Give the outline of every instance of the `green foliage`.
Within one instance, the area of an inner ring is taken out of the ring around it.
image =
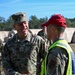
[[[12,29],[13,22],[11,18],[12,17],[8,17],[10,18],[5,21],[5,18],[1,17],[0,18],[0,31],[8,31]]]
[[[40,29],[41,28],[41,24],[45,23],[48,19],[48,17],[43,18],[39,18],[39,19],[34,15],[35,16],[32,15],[29,19],[29,28],[32,29]],[[7,31],[12,30],[13,26],[13,22],[14,23],[12,19],[11,20],[11,15],[6,21],[4,17],[0,17],[0,31]],[[75,27],[75,18],[66,18],[67,26],[70,27]]]
[[[71,27],[71,21],[70,20],[66,18],[66,22],[68,27]]]
[[[41,24],[47,21],[48,20],[47,16],[46,18],[42,18],[38,19],[35,15],[33,16],[31,16],[29,20],[29,28],[32,29],[40,29],[41,28]]]

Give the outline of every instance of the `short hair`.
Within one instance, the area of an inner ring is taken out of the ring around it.
[[[65,28],[60,26],[52,25],[52,26],[56,27],[56,28],[59,33],[63,33],[65,30]]]

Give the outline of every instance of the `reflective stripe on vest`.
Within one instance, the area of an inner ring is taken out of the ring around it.
[[[57,46],[63,48],[65,49],[63,50],[66,50],[68,54],[69,58],[68,56],[69,60],[68,58],[68,64],[67,68],[66,75],[75,75],[73,74],[72,73],[72,64],[71,53],[73,53],[72,49],[71,48],[65,40],[59,40],[57,41],[49,47],[48,52],[54,47]],[[47,75],[46,70],[46,63],[48,62],[46,62],[48,54],[47,52],[47,54],[44,61],[43,60],[42,66],[41,75]]]

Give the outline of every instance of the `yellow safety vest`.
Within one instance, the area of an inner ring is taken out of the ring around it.
[[[66,75],[75,75],[75,74],[72,74],[72,64],[71,53],[73,53],[72,49],[71,48],[65,40],[59,40],[57,41],[49,47],[48,51],[49,53],[49,49],[50,51],[53,47],[57,46],[63,48],[65,49],[63,50],[66,50],[68,54],[69,58],[68,56],[69,60],[68,58],[68,64],[67,68]],[[46,64],[48,62],[46,62],[48,54],[48,52],[43,62],[42,63],[41,74],[39,75],[47,75],[46,70],[47,69]],[[75,64],[74,67],[75,69]],[[75,71],[75,70],[74,69],[74,71]]]

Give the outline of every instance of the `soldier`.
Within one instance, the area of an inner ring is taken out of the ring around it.
[[[45,23],[44,22],[44,26],[47,26],[47,35],[48,39],[53,41],[53,44],[49,47],[48,52],[45,58],[45,59],[42,64],[42,68],[41,75],[75,75],[75,60],[74,53],[69,45],[65,39],[64,41],[63,34],[64,32],[66,27],[67,27],[66,23],[66,19],[60,14],[55,14],[53,15],[52,15],[50,19]]]
[[[3,42],[1,38],[0,40],[0,52],[1,52],[3,44]]]
[[[3,64],[5,75],[39,75],[41,66],[41,63],[44,58],[45,54],[44,56],[46,48],[45,47],[45,42],[41,37],[36,35],[34,36],[29,29],[28,22],[28,20],[25,13],[23,12],[19,12],[15,14],[14,14],[11,16],[14,21],[14,26],[13,24],[14,28],[18,31],[17,32],[13,37],[14,38],[9,39],[6,43],[2,52]]]
[[[10,32],[9,30],[8,36],[4,37],[4,43],[8,41],[7,40],[13,37],[16,33],[16,32],[13,28]]]
[[[1,61],[1,54],[3,46],[3,42],[1,38],[0,41],[0,61]],[[1,62],[0,62],[0,63],[1,63]]]
[[[37,35],[41,36],[44,40],[46,37],[46,26],[44,26],[40,25],[42,26],[42,30],[37,33]]]
[[[41,26],[42,28],[43,29],[36,34],[40,36],[45,40],[45,42],[47,45],[48,48],[49,46],[51,43],[52,42],[48,41],[47,36],[47,32],[46,31],[47,27],[45,26],[43,26],[43,23]]]
[[[8,35],[8,39],[13,37],[16,33],[14,29],[10,30],[12,31],[9,31]]]
[[[0,39],[0,75],[1,75],[2,69],[2,54],[1,54],[3,46],[3,42],[1,38]]]

